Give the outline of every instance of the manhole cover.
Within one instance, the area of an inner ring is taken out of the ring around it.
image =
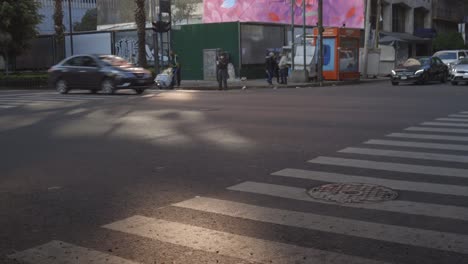
[[[327,184],[315,187],[309,190],[308,193],[311,197],[315,199],[335,202],[340,203],[353,203],[376,202],[380,202],[392,200],[396,199],[398,195],[394,190],[381,186],[368,184],[354,183],[334,183],[332,184]]]

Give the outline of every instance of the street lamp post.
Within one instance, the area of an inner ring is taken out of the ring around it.
[[[70,47],[71,55],[74,55],[73,34],[72,20],[71,7],[71,0],[68,0],[68,7],[69,23],[70,41]]]

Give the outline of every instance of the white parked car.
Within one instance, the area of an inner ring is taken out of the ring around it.
[[[451,70],[451,66],[460,59],[464,58],[468,58],[468,50],[443,50],[441,51],[435,52],[433,56],[436,57],[440,58],[448,67],[449,65],[449,70]]]
[[[452,85],[456,85],[461,82],[464,82],[468,84],[468,58],[464,58],[459,60],[453,64],[450,74],[450,78]]]

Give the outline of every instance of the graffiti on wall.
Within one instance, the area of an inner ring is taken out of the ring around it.
[[[207,23],[228,22],[232,21],[251,22],[283,23],[287,24],[291,23],[291,0],[277,0],[273,1],[269,0],[204,0],[204,12],[203,21]],[[324,26],[331,26],[340,27],[344,24],[350,28],[364,28],[364,1],[360,0],[323,0]],[[295,20],[297,24],[302,24],[303,18],[303,1],[306,1],[306,25],[316,25],[318,20],[318,0],[294,0],[295,4],[294,8]]]
[[[116,55],[125,59],[134,64],[138,64],[138,40],[134,38],[129,37],[125,37],[115,41],[115,55]],[[148,62],[154,61],[154,49],[152,49],[147,43],[146,46],[146,57]]]

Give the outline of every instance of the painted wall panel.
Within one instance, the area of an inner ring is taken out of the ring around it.
[[[291,23],[291,0],[204,0],[204,12],[203,21],[206,23],[212,23],[233,21],[248,22]],[[324,0],[323,12],[324,16],[324,26],[330,26],[341,27],[344,23],[347,27],[354,28],[364,28],[364,12],[365,8],[363,0]],[[303,0],[306,1],[306,25],[316,25],[318,20],[318,0]],[[295,13],[295,20],[297,24],[302,24],[302,0],[295,0],[294,15]]]

